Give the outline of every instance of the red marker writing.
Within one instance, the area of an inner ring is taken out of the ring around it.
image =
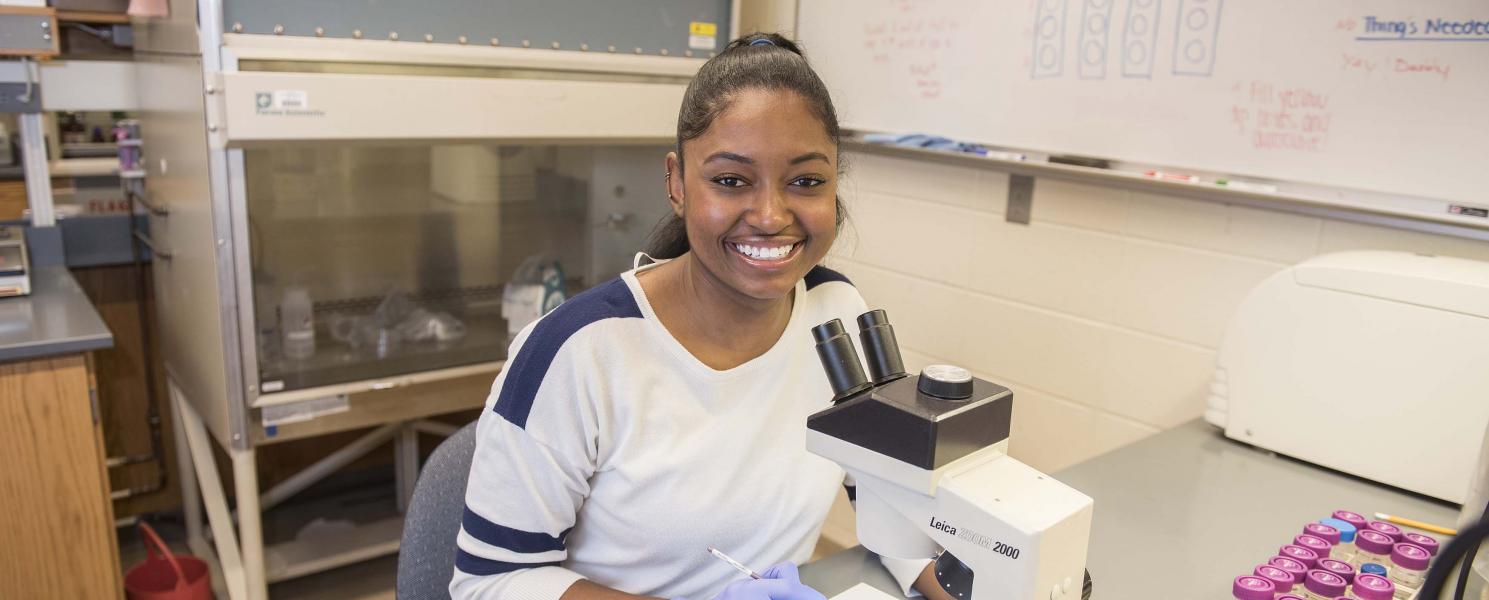
[[[1148,171],[1144,174],[1148,177],[1168,181],[1172,181],[1190,183],[1199,183],[1200,179],[1198,176],[1158,171]]]

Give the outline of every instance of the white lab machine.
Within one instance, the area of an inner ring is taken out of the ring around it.
[[[1085,571],[1093,505],[1090,497],[1006,455],[1014,400],[1010,389],[972,376],[965,368],[933,364],[917,376],[906,376],[894,336],[882,309],[860,315],[858,324],[871,379],[865,376],[852,342],[837,319],[814,328],[818,351],[834,392],[834,406],[808,417],[807,449],[841,464],[856,482],[857,533],[861,544],[878,555],[900,558],[935,557],[937,582],[954,598],[979,598],[985,600],[1079,599],[1090,595],[1090,580]]]
[[[1241,304],[1224,338],[1213,379],[1206,418],[1229,437],[1302,460],[1455,503],[1465,501],[1489,415],[1489,263],[1457,258],[1385,251],[1354,251],[1319,256],[1278,272],[1255,288]]]

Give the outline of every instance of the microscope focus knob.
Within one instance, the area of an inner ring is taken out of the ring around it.
[[[936,581],[953,599],[964,600],[971,596],[974,574],[970,568],[949,551],[943,551],[937,558],[934,564],[934,570]]]
[[[957,400],[968,399],[973,393],[973,383],[971,374],[967,369],[952,365],[936,364],[925,367],[920,376],[916,389],[921,393],[943,399]]]

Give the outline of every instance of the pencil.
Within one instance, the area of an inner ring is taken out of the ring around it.
[[[738,570],[742,573],[756,580],[762,579],[762,577],[751,569],[713,547],[709,545],[708,552]]]
[[[1377,519],[1395,524],[1422,530],[1443,535],[1454,536],[1458,534],[1457,530],[1388,514],[1382,513],[1374,513]]]

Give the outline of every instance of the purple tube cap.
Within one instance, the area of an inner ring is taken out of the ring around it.
[[[1276,556],[1269,559],[1268,564],[1275,567],[1292,574],[1294,578],[1294,582],[1301,582],[1306,574],[1308,569],[1307,566],[1295,559],[1285,556]]]
[[[1315,594],[1330,597],[1334,597],[1344,594],[1348,583],[1340,576],[1330,572],[1319,569],[1313,569],[1307,574],[1304,585],[1306,589]]]
[[[1319,555],[1312,550],[1301,546],[1291,544],[1283,546],[1279,549],[1279,555],[1294,559],[1310,569],[1315,567],[1319,559]],[[1389,550],[1389,545],[1387,545],[1385,550]],[[1382,554],[1387,553],[1383,549]]]
[[[1260,565],[1254,570],[1253,574],[1264,578],[1272,582],[1277,590],[1286,590],[1291,588],[1297,581],[1291,573],[1270,565]]]
[[[1402,542],[1394,545],[1391,554],[1391,559],[1394,564],[1403,568],[1415,571],[1422,571],[1426,570],[1432,555],[1421,547],[1410,543]]]
[[[1346,522],[1356,527],[1357,531],[1365,528],[1367,524],[1367,520],[1361,515],[1352,511],[1342,510],[1336,510],[1332,515],[1332,517]]]
[[[1384,555],[1389,555],[1395,542],[1392,538],[1387,535],[1371,529],[1360,531],[1357,537],[1355,543],[1358,548],[1373,554]]]
[[[1361,573],[1356,579],[1352,587],[1354,595],[1360,600],[1392,600],[1395,588],[1394,584],[1388,579],[1382,576],[1368,573]]]
[[[1323,557],[1328,555],[1333,544],[1321,538],[1312,535],[1305,534],[1294,537],[1294,544],[1311,550]]]
[[[1303,533],[1309,535],[1319,538],[1332,545],[1338,545],[1341,541],[1341,530],[1333,526],[1321,523],[1309,523],[1304,526]]]
[[[1352,582],[1355,575],[1355,569],[1348,563],[1333,559],[1320,559],[1318,568],[1338,575],[1346,580],[1346,584]]]
[[[1392,538],[1393,543],[1402,541],[1404,533],[1400,528],[1393,524],[1382,521],[1370,521],[1367,525],[1368,529],[1384,534]]]
[[[1287,595],[1278,596],[1275,600],[1305,600],[1304,598],[1291,594],[1285,594]]]
[[[1236,578],[1233,584],[1232,596],[1238,600],[1272,600],[1275,594],[1276,588],[1274,584],[1265,578],[1254,575],[1244,575]]]
[[[1440,548],[1440,543],[1436,538],[1423,534],[1411,532],[1413,533],[1406,533],[1404,541],[1420,547],[1427,551],[1431,556],[1436,556]]]

